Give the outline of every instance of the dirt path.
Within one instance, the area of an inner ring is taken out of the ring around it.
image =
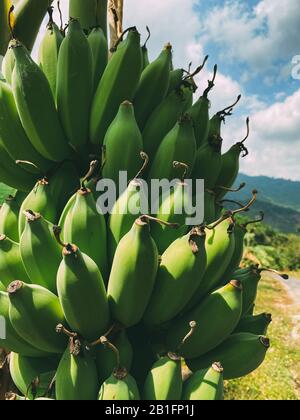
[[[291,277],[287,280],[282,280],[282,283],[284,283],[289,292],[295,303],[295,304],[300,306],[300,279],[299,279]]]

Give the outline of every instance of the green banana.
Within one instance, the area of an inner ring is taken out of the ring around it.
[[[141,129],[143,129],[149,117],[154,110],[164,99],[168,91],[170,80],[170,71],[172,60],[172,45],[167,44],[157,59],[147,66],[143,72],[134,98],[134,104],[137,123]]]
[[[205,179],[205,188],[213,190],[217,184],[217,183],[221,169],[221,151],[223,142],[223,138],[221,136],[221,126],[224,121],[226,116],[231,115],[234,106],[240,101],[241,95],[239,95],[236,102],[234,104],[215,114],[209,122],[209,128],[207,140],[198,150],[197,152],[194,170],[192,174],[193,179]]]
[[[8,19],[9,11],[12,5],[11,0],[3,0],[0,4],[0,55],[4,55],[10,38],[10,30],[8,22]]]
[[[59,401],[88,401],[96,400],[99,387],[99,381],[97,375],[96,363],[92,357],[83,347],[80,341],[75,337],[69,341],[70,343],[63,356],[59,364],[56,375],[56,399]]]
[[[135,380],[132,376],[128,374],[127,369],[121,366],[120,354],[118,349],[104,337],[102,337],[102,344],[109,348],[114,352],[116,356],[117,362],[116,366],[111,375],[102,385],[100,390],[98,399],[107,401],[112,400],[118,401],[123,400],[132,400],[130,401],[140,400],[140,396],[138,388]]]
[[[98,213],[95,200],[91,191],[83,187],[76,193],[76,197],[67,214],[63,216],[59,224],[62,228],[64,242],[77,244],[80,249],[91,258],[92,258],[97,265],[104,279],[106,280],[108,275],[107,258],[107,238],[106,225],[104,215]]]
[[[52,196],[51,201],[55,206],[56,214],[55,221],[57,221],[62,212],[71,196],[80,188],[80,178],[77,169],[75,165],[72,161],[65,161],[57,168],[53,174],[49,176],[49,188],[51,196]]]
[[[234,330],[240,321],[242,309],[242,287],[239,281],[234,280],[224,287],[215,291],[208,296],[194,309],[179,319],[171,325],[167,333],[166,341],[170,349],[177,349],[183,336],[188,333],[187,326],[191,319],[195,320],[200,327],[194,333],[191,338],[181,346],[181,354],[186,358],[197,358],[213,349],[224,341]]]
[[[142,68],[142,58],[140,46],[140,35],[135,28],[130,28],[127,38],[119,44],[116,51],[110,60],[105,70],[95,95],[91,111],[90,132],[90,139],[95,152],[99,152],[99,148],[102,144],[107,130],[117,113],[119,107],[122,102],[126,100],[132,100],[135,92],[137,88]],[[124,82],[124,74],[127,74],[126,84]]]
[[[249,124],[249,119],[248,117],[246,122],[247,126],[247,133],[244,139],[233,146],[231,148],[229,151],[222,155],[221,160],[221,168],[216,184],[224,186],[228,188],[231,188],[235,181],[237,177],[239,170],[239,162],[240,156],[245,157],[249,154],[247,148],[243,145],[248,138],[250,133]],[[218,196],[219,199],[225,196],[225,192],[221,191]]]
[[[59,51],[64,38],[62,33],[59,28],[53,20],[52,16],[53,8],[48,9],[50,19],[47,27],[46,32],[40,44],[39,50],[38,61],[49,82],[52,92],[53,96],[56,102],[56,91],[58,68],[58,61]]]
[[[89,130],[89,119],[93,90],[93,59],[91,49],[88,41],[82,29],[78,20],[71,19],[69,26],[68,33],[61,45],[59,52],[57,68],[57,106],[60,119],[66,135],[70,144],[80,153],[84,152],[88,140]]]
[[[204,219],[205,223],[210,224],[217,220],[216,216],[215,205],[216,195],[214,191],[207,189],[206,189],[204,194]]]
[[[115,333],[109,338],[114,346],[119,350],[120,354],[120,359],[121,365],[125,367],[129,372],[131,369],[133,357],[133,349],[131,344],[128,338],[125,329],[120,331]],[[98,376],[100,380],[100,383],[102,383],[109,377],[115,366],[115,357],[111,352],[107,352],[103,346],[98,346],[95,350],[97,368],[98,370]]]
[[[224,380],[230,380],[246,376],[258,368],[264,361],[266,353],[270,346],[270,342],[266,337],[253,335],[248,333],[240,333],[231,336],[220,345],[220,346],[198,359],[186,360],[187,365],[192,371],[196,371],[200,369],[204,369],[207,365],[211,364],[213,360],[220,360],[221,363],[224,369]]]
[[[150,63],[148,51],[147,44],[151,36],[151,34],[150,30],[148,26],[146,26],[146,27],[148,34],[148,35],[145,42],[141,48],[142,54],[142,70],[143,72]]]
[[[37,36],[43,19],[46,14],[48,8],[51,4],[53,0],[19,0],[16,5],[14,12],[13,32],[16,39],[20,40],[30,51],[33,46]]]
[[[43,397],[49,393],[51,394],[51,386],[58,364],[57,358],[35,358],[25,357],[15,353],[10,353],[10,373],[14,383],[21,393],[29,400],[35,400],[36,398]]]
[[[26,271],[22,262],[19,246],[19,244],[11,240],[7,236],[0,234],[0,275],[1,281],[5,287],[8,287],[10,283],[16,280],[16,279],[20,279],[25,282],[31,283]]]
[[[10,195],[5,201],[2,206],[0,212],[0,233],[8,237],[15,242],[19,242],[18,223],[18,219],[20,207],[22,202],[25,197],[24,193],[17,192],[14,196]]]
[[[26,218],[24,213],[29,209],[35,212],[40,214],[48,221],[55,224],[57,217],[57,211],[53,198],[48,180],[45,178],[38,181],[33,189],[24,200],[20,209],[19,216],[19,233],[20,238],[25,228],[26,222]]]
[[[184,77],[185,71],[182,69],[175,69],[170,72],[170,79],[169,83],[168,94],[179,88],[182,83]]]
[[[145,186],[142,180],[135,178],[129,184],[127,188],[115,203],[110,214],[108,224],[108,251],[110,264],[112,262],[118,245],[121,240],[130,230],[137,217],[148,212],[148,199],[146,195]],[[137,210],[137,214],[133,211],[129,211],[134,204]],[[143,158],[145,158],[144,168],[148,161],[146,155],[142,154]],[[147,210],[143,207],[147,206]]]
[[[198,227],[192,229],[188,234],[177,240],[166,250],[162,256],[157,276],[157,281],[144,317],[144,322],[151,327],[163,324],[175,318],[184,308],[200,285],[205,272],[207,260],[205,246],[205,231]]]
[[[182,400],[186,401],[190,400],[207,401],[219,401],[224,399],[223,368],[220,363],[214,363],[210,368],[195,372],[188,380],[184,385],[183,389],[183,393]]]
[[[58,323],[64,322],[64,316],[58,298],[48,290],[36,285],[29,285],[19,281],[14,281],[8,288],[8,292],[10,301],[9,316],[12,326],[23,339],[38,349],[47,353],[59,354],[65,349],[66,343],[64,337],[58,337],[54,329]]]
[[[220,223],[216,222],[212,227],[212,229],[207,229],[206,243],[207,263],[206,271],[199,287],[190,301],[187,305],[186,310],[193,308],[196,305],[212,290],[220,285],[220,280],[232,258],[235,249],[234,224],[231,219],[226,219]]]
[[[22,168],[18,166],[8,153],[0,138],[0,182],[1,182],[15,189],[23,192],[27,192],[31,190],[36,181],[37,177],[30,173],[29,173]]]
[[[2,73],[4,77],[6,82],[10,85],[11,85],[12,79],[12,74],[14,69],[15,63],[15,59],[11,46],[13,43],[13,41],[10,41],[7,51],[4,57],[3,58],[1,69],[2,69]]]
[[[54,233],[55,227],[44,219],[40,214],[28,210],[26,213],[26,226],[20,240],[20,252],[23,264],[30,279],[30,283],[42,286],[54,293],[57,291],[56,280],[57,271],[62,259],[60,248],[55,239]]]
[[[71,19],[74,18],[79,20],[82,27],[86,32],[89,32],[91,28],[95,27],[97,23],[97,14],[98,0],[69,0],[69,15]]]
[[[9,298],[7,293],[0,292],[0,316],[4,318],[5,322],[5,338],[0,337],[0,346],[11,352],[15,352],[23,356],[30,357],[47,357],[47,354],[38,350],[25,341],[17,334],[12,325],[9,319]]]
[[[169,353],[168,355],[159,359],[152,367],[146,379],[143,391],[143,399],[147,401],[161,400],[168,401],[177,401],[181,399],[183,382],[182,381],[182,373],[181,358],[173,353]]]
[[[247,233],[247,225],[260,222],[264,219],[264,214],[262,211],[260,214],[260,218],[256,220],[250,221],[242,224],[236,223],[234,232],[235,240],[235,250],[232,258],[230,263],[227,268],[226,272],[224,273],[223,278],[226,281],[234,278],[234,274],[235,270],[239,268],[241,262],[244,254],[244,243],[245,237]]]
[[[195,136],[198,149],[206,143],[208,138],[210,121],[209,120],[209,114],[210,102],[208,98],[208,95],[215,85],[215,80],[217,72],[217,66],[215,66],[212,80],[208,82],[208,86],[205,90],[203,94],[195,103],[189,111],[194,124]]]
[[[54,164],[42,157],[35,149],[28,139],[23,128],[19,117],[11,87],[7,83],[0,81],[0,110],[1,114],[0,127],[0,141],[3,145],[12,159],[15,160],[22,160],[29,161],[38,167],[39,171],[48,171],[51,167]],[[37,172],[36,168],[28,165],[28,171],[32,171],[35,175]]]
[[[98,86],[102,77],[108,62],[108,46],[106,38],[103,31],[100,27],[95,27],[91,32],[88,38],[88,41],[92,52],[93,62],[93,78],[94,88],[93,92],[96,92]]]
[[[189,109],[192,104],[192,101],[194,88],[193,84],[184,81],[179,88],[171,92],[152,113],[147,122],[143,131],[144,150],[148,155],[151,161],[155,156],[157,151],[161,143],[165,137],[172,129],[182,114]],[[178,160],[182,161],[181,156]]]
[[[155,224],[152,229],[152,236],[156,243],[160,254],[164,253],[169,246],[176,240],[187,232],[186,219],[192,216],[189,212],[192,207],[192,192],[190,189],[190,185],[185,181],[185,177],[188,171],[188,166],[183,163],[174,161],[173,164],[174,168],[179,168],[184,170],[181,181],[177,182],[172,190],[168,191],[159,198],[159,202],[157,206],[161,203],[156,214],[156,217],[161,220],[168,223],[176,223],[180,227],[177,229],[169,229],[164,225]]]
[[[250,333],[256,335],[261,335],[265,336],[267,334],[268,328],[270,324],[272,321],[272,315],[270,314],[265,313],[255,316],[252,315],[246,316],[241,320],[234,333],[238,333],[245,332]]]
[[[97,266],[91,258],[80,252],[76,245],[66,244],[63,249],[63,260],[59,267],[57,275],[57,288],[60,302],[66,319],[71,328],[87,340],[96,340],[107,329],[110,318],[108,304],[105,287],[101,274]],[[85,305],[88,303],[88,311]]]
[[[108,287],[108,297],[113,318],[124,326],[130,327],[140,323],[150,299],[154,287],[158,266],[158,250],[150,234],[149,220],[150,216],[142,216],[136,220],[131,229],[122,239],[117,248],[113,262]]]
[[[176,178],[176,169],[173,165],[174,160],[182,162],[188,166],[188,176],[193,168],[195,159],[196,149],[196,142],[191,118],[188,114],[184,114],[179,120],[172,130],[169,132],[163,140],[156,154],[151,167],[149,178],[152,179],[167,179],[171,181]]]
[[[110,126],[104,138],[105,154],[105,164],[102,173],[103,177],[114,181],[118,193],[120,181],[119,181],[120,171],[126,171],[129,180],[131,180],[138,172],[140,165],[140,157],[143,147],[143,139],[135,118],[133,105],[129,101],[125,101],[120,106],[118,113],[116,117]]]
[[[49,83],[45,75],[38,65],[33,61],[25,47],[16,41],[13,49],[16,61],[12,81],[12,88],[16,104],[21,121],[27,135],[32,144],[36,149],[44,158],[57,162],[64,160],[72,154],[71,150],[67,144],[55,107],[54,99],[52,93]]]

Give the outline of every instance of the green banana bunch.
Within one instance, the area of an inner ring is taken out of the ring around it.
[[[154,287],[158,266],[158,251],[155,243],[151,236],[149,224],[150,216],[142,216],[136,220],[131,229],[122,239],[119,244],[116,251],[110,275],[108,287],[108,296],[111,312],[114,319],[126,327],[130,327],[138,324],[141,320],[148,304]]]
[[[93,79],[94,87],[93,92],[96,92],[98,86],[102,77],[108,62],[108,46],[106,38],[103,31],[100,27],[95,27],[91,32],[88,37],[88,41],[91,49],[93,60]]]
[[[229,284],[222,288],[215,291],[209,295],[194,309],[179,319],[171,325],[167,333],[166,341],[169,348],[173,349],[177,349],[181,341],[181,338],[187,334],[187,325],[192,318],[199,326],[190,339],[181,346],[181,354],[186,358],[196,358],[210,351],[223,342],[234,330],[240,321],[242,309],[242,287],[240,281],[232,280]]]
[[[135,28],[129,28],[127,38],[117,46],[116,51],[111,58],[105,70],[96,92],[92,106],[90,125],[90,139],[95,152],[99,152],[99,148],[103,143],[104,137],[109,126],[115,117],[121,103],[126,100],[132,100],[138,85],[142,69],[142,58],[140,44],[140,35]],[[123,80],[126,73],[126,84]]]
[[[92,258],[97,265],[104,279],[106,280],[108,276],[107,257],[107,238],[106,225],[104,215],[98,213],[95,200],[92,192],[83,186],[75,195],[75,201],[71,200],[67,205],[69,209],[67,213],[64,212],[59,223],[62,228],[63,238],[64,242],[73,244],[77,244],[80,250]]]
[[[188,214],[188,209],[190,209],[192,204],[192,192],[189,188],[189,184],[185,182],[185,177],[188,171],[188,166],[181,162],[174,161],[173,164],[174,168],[179,168],[184,170],[181,180],[177,182],[172,190],[167,192],[166,194],[159,198],[160,201],[157,206],[161,203],[156,214],[156,217],[161,220],[168,223],[177,223],[180,229],[167,229],[167,226],[163,225],[155,224],[152,229],[152,235],[158,248],[160,254],[164,253],[169,246],[177,239],[187,232],[186,219],[192,214]]]
[[[12,83],[13,92],[18,111],[22,124],[29,139],[38,152],[45,158],[57,162],[61,161],[67,158],[71,155],[71,150],[67,144],[55,107],[54,99],[52,93],[49,83],[45,75],[38,65],[33,61],[25,47],[16,41],[13,47],[16,62],[13,74]]]
[[[182,380],[182,373],[181,358],[175,354],[169,353],[168,355],[160,358],[152,367],[146,379],[143,391],[143,399],[147,401],[161,400],[170,401],[177,401],[181,399],[183,383]]]
[[[158,58],[146,67],[142,74],[134,99],[134,104],[137,122],[140,128],[143,129],[149,117],[154,110],[164,99],[168,91],[170,80],[170,71],[172,63],[172,47],[170,43],[168,43],[160,54]]]
[[[114,180],[118,193],[119,187],[119,171],[127,171],[127,175],[130,181],[136,175],[140,167],[140,155],[143,149],[143,141],[142,136],[136,121],[133,105],[128,101],[126,101],[121,104],[117,115],[110,126],[104,138],[105,154],[105,164],[102,171],[103,178]]]
[[[19,390],[27,399],[32,400],[42,397],[51,393],[51,384],[53,381],[58,364],[57,358],[35,358],[25,357],[15,353],[10,353],[10,373],[14,383]]]
[[[24,193],[16,192],[14,196],[12,195],[7,197],[0,210],[0,233],[8,237],[15,242],[19,242],[18,224],[18,220],[19,212],[21,204],[25,197]]]
[[[9,298],[7,293],[0,291],[0,316],[5,319],[5,332],[6,338],[4,339],[0,338],[0,346],[11,352],[15,352],[23,356],[30,357],[44,357],[48,355],[40,351],[32,346],[24,340],[17,334],[12,325],[9,319]]]
[[[193,374],[184,385],[183,389],[183,393],[182,400],[215,401],[219,401],[224,399],[223,366],[219,363],[214,363],[210,368],[198,371]]]
[[[63,260],[59,267],[57,275],[57,287],[59,299],[66,319],[71,328],[87,340],[95,340],[104,333],[108,326],[110,319],[108,304],[104,282],[100,272],[97,266],[91,258],[80,252],[76,245],[66,244],[61,244],[64,246],[63,251]],[[86,306],[88,302],[88,311]]]
[[[194,165],[196,150],[196,142],[191,118],[188,114],[184,114],[179,120],[172,130],[166,135],[158,149],[152,164],[149,177],[151,179],[167,179],[171,181],[176,178],[176,169],[173,165],[173,161],[180,161],[187,165],[189,169],[189,174],[192,170]]]
[[[43,19],[46,14],[48,8],[51,4],[53,0],[19,0],[16,5],[14,12],[13,31],[15,38],[19,40],[30,50],[32,49],[37,36]]]
[[[133,357],[133,349],[131,344],[128,338],[125,330],[124,329],[109,335],[109,339],[113,345],[117,348],[120,354],[120,363],[127,369],[128,373],[131,369]],[[96,362],[100,383],[102,383],[109,377],[115,366],[115,357],[112,352],[108,352],[102,345],[95,348]]]
[[[272,321],[272,315],[270,314],[264,313],[256,316],[251,315],[247,316],[246,316],[241,320],[234,333],[240,333],[245,332],[250,333],[256,335],[261,335],[266,336],[268,329],[269,326]]]
[[[270,346],[270,341],[266,337],[245,333],[240,333],[231,336],[218,347],[198,359],[186,360],[188,367],[193,371],[199,370],[212,363],[212,360],[220,360],[221,363],[224,369],[224,379],[229,380],[239,378],[248,375],[259,367],[265,359],[266,353]]]
[[[91,28],[95,27],[97,23],[97,9],[99,1],[97,0],[69,0],[69,15],[71,19],[73,18],[79,20],[82,27],[86,32],[89,32]]]
[[[91,355],[84,348],[77,336],[70,337],[70,342],[59,364],[56,374],[56,399],[60,401],[88,401],[96,400],[99,387],[99,382],[97,374],[97,370],[95,362]],[[59,330],[62,326],[58,326]]]
[[[0,141],[10,156],[14,160],[20,160],[29,161],[36,165],[40,171],[47,171],[51,168],[52,163],[41,156],[35,149],[28,139],[23,128],[19,117],[11,87],[7,83],[0,81],[0,111],[1,115],[0,126]],[[35,174],[38,172],[36,168],[28,165],[27,170]]]
[[[161,143],[167,134],[171,131],[181,115],[189,109],[192,105],[194,86],[193,84],[186,81],[181,83],[180,87],[172,91],[151,114],[143,131],[144,151],[149,155],[150,161],[154,158]],[[183,160],[180,156],[179,161]]]
[[[186,310],[192,309],[196,305],[212,290],[220,285],[220,280],[232,258],[235,247],[234,226],[232,219],[225,219],[221,218],[219,221],[212,225],[207,229],[206,242],[207,264],[206,270],[200,285],[187,305]]]
[[[10,283],[16,280],[16,279],[20,279],[25,282],[31,283],[31,282],[25,270],[24,266],[22,262],[20,251],[19,244],[11,240],[7,236],[0,234],[0,276],[2,284],[6,287],[8,287]]]
[[[110,214],[108,222],[108,248],[109,262],[112,263],[117,247],[122,238],[129,232],[137,217],[147,212],[143,211],[143,207],[148,205],[148,199],[146,195],[145,186],[141,179],[134,178],[129,184],[126,190],[123,192],[115,203]],[[144,164],[139,174],[141,173],[148,163],[148,158],[145,154],[141,154],[141,156],[144,160]],[[133,205],[135,205],[137,210],[137,215],[131,210]]]
[[[15,281],[8,286],[8,291],[10,303],[9,312],[9,317],[12,325],[18,335],[33,346],[42,351],[47,353],[60,354],[65,348],[66,343],[64,337],[57,336],[55,329],[56,325],[64,321],[63,313],[58,298],[48,290],[36,285],[29,285],[19,281]]]
[[[23,264],[30,279],[30,283],[42,286],[54,293],[57,291],[56,281],[57,271],[62,259],[61,255],[61,251],[55,239],[54,230],[58,228],[55,227],[44,219],[40,214],[28,210],[26,213],[26,226],[20,240],[20,252]]]
[[[11,45],[13,45],[13,41],[10,41],[9,45],[8,43],[8,48],[5,55],[4,55],[1,67],[2,73],[4,77],[6,82],[10,85],[11,85],[12,79],[12,74],[14,69],[15,63],[15,59],[14,54],[12,50]]]
[[[18,226],[19,230],[19,236],[21,237],[26,225],[26,218],[24,213],[29,209],[35,212],[40,214],[48,221],[55,224],[57,217],[57,210],[52,196],[49,181],[45,178],[38,181],[32,191],[28,195],[23,202],[20,209]]]
[[[231,188],[235,181],[238,175],[239,171],[239,164],[240,156],[245,157],[249,154],[247,148],[243,145],[248,138],[250,133],[249,123],[250,121],[248,117],[246,121],[247,129],[247,133],[244,139],[231,147],[229,151],[222,155],[221,160],[221,168],[216,184],[224,186],[228,188]],[[224,197],[225,193],[224,191],[219,193],[218,198]]]
[[[58,70],[58,57],[60,48],[64,38],[63,34],[59,28],[53,20],[52,16],[53,12],[53,8],[48,8],[49,18],[50,16],[49,22],[47,26],[46,32],[40,44],[39,51],[38,60],[39,64],[47,78],[49,82],[52,92],[53,96],[56,102],[56,90]]]
[[[212,80],[208,82],[208,86],[203,93],[203,94],[195,103],[189,111],[190,116],[191,115],[194,125],[195,136],[197,145],[198,149],[199,148],[204,145],[207,141],[209,132],[209,123],[210,125],[209,114],[210,102],[208,98],[208,95],[215,85],[215,80],[217,73],[217,67],[215,64],[213,76]]]
[[[23,192],[27,192],[31,190],[36,181],[37,177],[30,173],[29,173],[22,168],[18,166],[8,153],[0,138],[0,182],[1,182],[15,189]]]
[[[177,240],[166,250],[162,256],[157,276],[156,284],[144,317],[144,322],[151,327],[163,324],[175,318],[185,307],[192,297],[194,293],[200,286],[205,272],[207,260],[205,245],[205,241],[206,237],[204,229],[195,226],[188,234]]]
[[[121,366],[120,355],[119,351],[113,344],[108,341],[106,337],[102,337],[102,344],[112,350],[116,356],[117,362],[116,366],[111,375],[102,385],[100,390],[98,399],[107,401],[112,400],[118,401],[123,400],[129,400],[133,401],[140,400],[140,396],[138,388],[135,380],[132,376],[128,374],[127,369]]]
[[[78,20],[70,19],[68,33],[62,43],[59,51],[57,69],[57,107],[62,126],[70,144],[80,153],[84,152],[88,140],[89,130],[89,123],[90,109],[93,91],[93,59],[91,49],[88,41],[82,29]]]
[[[185,71],[184,69],[175,69],[170,72],[170,78],[168,91],[167,95],[168,94],[181,87],[180,86],[184,77]]]

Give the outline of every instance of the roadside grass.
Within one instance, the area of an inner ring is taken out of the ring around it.
[[[225,400],[300,400],[300,338],[299,315],[300,311],[292,301],[284,285],[272,278],[265,276],[261,283],[256,308],[256,314],[265,312],[272,313],[273,317],[273,321],[269,330],[268,335],[271,340],[271,348],[263,365],[255,372],[247,377],[237,380],[227,382],[225,386]]]

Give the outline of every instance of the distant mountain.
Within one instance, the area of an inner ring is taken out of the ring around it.
[[[300,182],[291,181],[280,179],[276,179],[263,176],[252,177],[244,174],[240,174],[235,185],[245,182],[246,186],[243,190],[238,193],[229,195],[229,198],[233,199],[237,199],[243,202],[247,202],[251,196],[251,192],[253,189],[257,189],[259,193],[257,202],[255,204],[250,214],[253,216],[260,211],[264,211],[265,215],[265,223],[280,231],[288,233],[300,233]]]

